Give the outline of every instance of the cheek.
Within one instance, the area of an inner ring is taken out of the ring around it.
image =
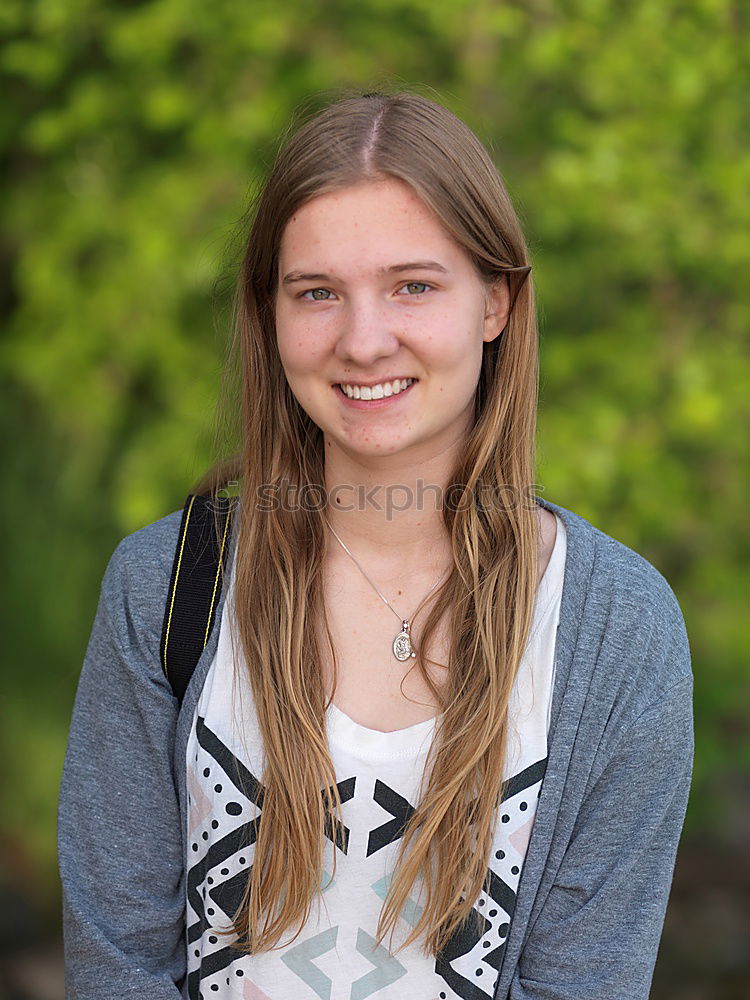
[[[439,365],[460,378],[465,377],[473,370],[478,369],[481,364],[483,345],[483,322],[478,318],[464,312],[451,314],[444,317],[435,333],[429,337],[428,347],[434,359]]]
[[[282,365],[288,376],[304,367],[304,343],[302,338],[291,337],[288,331],[277,332],[277,344]]]
[[[277,312],[276,332],[277,344],[282,365],[288,377],[305,373],[316,369],[321,362],[325,352],[320,337],[303,322],[290,320],[282,311]]]
[[[484,345],[483,336],[483,316],[474,308],[461,312],[456,312],[444,318],[429,345],[434,374],[442,373],[441,390],[455,400],[455,405],[463,407],[475,392],[481,369]]]

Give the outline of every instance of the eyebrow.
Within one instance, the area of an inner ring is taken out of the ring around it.
[[[378,276],[418,270],[425,270],[448,273],[447,268],[435,261],[415,261],[396,264],[380,268],[376,272]],[[289,284],[302,281],[331,281],[334,276],[323,273],[309,273],[297,271],[291,271],[282,277],[282,284]]]

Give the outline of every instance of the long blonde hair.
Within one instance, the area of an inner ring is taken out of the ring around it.
[[[325,483],[321,432],[293,397],[285,378],[276,344],[274,311],[280,239],[291,214],[312,197],[371,178],[395,177],[411,185],[489,282],[508,281],[514,303],[504,334],[485,346],[477,393],[475,421],[450,482],[454,502],[443,507],[443,520],[452,545],[453,569],[427,613],[416,662],[441,709],[421,797],[403,831],[395,871],[379,917],[378,942],[396,930],[401,910],[419,880],[424,893],[422,915],[403,944],[418,940],[436,956],[469,917],[485,879],[502,786],[509,697],[529,631],[536,588],[538,541],[533,486],[538,373],[536,318],[525,243],[512,203],[487,152],[468,126],[442,106],[412,93],[362,95],[339,100],[303,124],[280,152],[255,206],[235,298],[234,360],[240,367],[242,453],[201,482],[204,491],[233,476],[240,482],[241,513],[236,548],[235,606],[242,652],[249,675],[264,746],[263,799],[251,876],[233,924],[239,947],[254,953],[279,946],[286,932],[300,933],[321,885],[325,834],[336,842],[341,806],[326,736],[327,695],[322,680],[323,640],[333,656],[322,590],[322,568],[326,548],[325,511],[309,505],[257,504],[276,485],[297,489]],[[450,623],[448,682],[437,691],[424,666],[442,617]]]

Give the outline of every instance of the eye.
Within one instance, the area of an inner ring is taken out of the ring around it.
[[[415,281],[411,281],[401,287],[400,292],[403,292],[409,296],[422,294],[428,291],[431,287],[430,285],[424,282]]]
[[[310,289],[302,293],[301,297],[313,301],[326,301],[333,297],[333,293],[329,290],[324,288],[316,288]]]

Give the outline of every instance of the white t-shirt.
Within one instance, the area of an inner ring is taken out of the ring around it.
[[[242,898],[254,852],[253,819],[262,816],[262,744],[246,672],[235,670],[230,627],[234,577],[230,578],[217,649],[196,708],[187,749],[188,820],[187,871],[188,996],[240,1000],[385,1000],[492,997],[515,903],[516,895],[546,765],[556,637],[566,553],[566,529],[558,517],[556,543],[537,594],[530,637],[516,678],[510,704],[511,729],[505,770],[506,794],[499,811],[486,884],[474,907],[482,918],[480,930],[459,933],[438,960],[423,953],[419,943],[397,950],[419,917],[419,893],[404,908],[391,953],[388,938],[376,947],[376,929],[405,822],[416,801],[436,718],[388,734],[364,728],[331,704],[327,716],[327,734],[342,804],[343,830],[332,831],[325,844],[322,890],[299,937],[273,951],[250,956],[232,949],[231,918]],[[335,879],[331,880],[333,852],[337,851]]]

